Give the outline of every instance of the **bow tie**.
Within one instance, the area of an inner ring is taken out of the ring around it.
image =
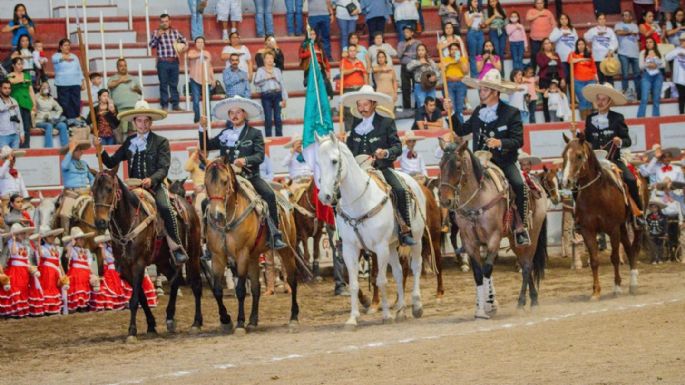
[[[147,141],[145,137],[135,136],[131,141],[129,148],[130,151],[134,153],[139,152],[145,151],[147,143]]]
[[[10,168],[9,170],[9,174],[14,178],[16,179],[18,176],[18,170],[17,170],[14,168]]]
[[[661,167],[662,172],[668,172],[672,170],[672,166],[670,165],[666,165]]]
[[[416,152],[412,151],[409,151],[407,155],[407,158],[410,159],[415,159],[417,156]]]
[[[496,120],[497,118],[497,113],[496,109],[484,107],[479,110],[479,119],[485,123],[490,123]]]

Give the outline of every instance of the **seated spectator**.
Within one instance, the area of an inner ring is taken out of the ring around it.
[[[375,90],[378,92],[384,93],[392,98],[394,105],[396,102],[398,97],[397,92],[398,87],[397,76],[392,64],[392,62],[388,62],[388,58],[385,52],[381,50],[377,54],[377,63],[372,67],[375,86]]]
[[[0,146],[7,146],[12,149],[17,149],[24,142],[25,138],[21,113],[18,103],[11,95],[12,90],[10,81],[6,79],[0,82]]]
[[[59,51],[52,56],[52,61],[55,73],[54,82],[57,89],[57,100],[62,107],[64,116],[68,119],[73,119],[80,116],[81,108],[81,91],[85,89],[85,83],[78,57],[70,52],[71,46],[70,40],[65,38],[59,41]]]
[[[29,148],[30,140],[30,130],[32,126],[32,111],[35,111],[35,103],[34,105],[35,96],[30,75],[24,72],[23,62],[22,58],[17,57],[12,60],[13,72],[8,74],[8,78],[11,84],[12,91],[11,96],[16,100],[19,105],[19,109],[23,126],[25,140],[21,143],[20,147],[25,148]]]
[[[389,63],[392,65],[392,59],[397,57],[397,51],[389,44],[385,42],[382,32],[376,34],[373,38],[373,44],[369,46],[367,54],[367,60],[365,60],[371,64],[368,68],[373,68],[377,63],[377,55],[379,51],[383,51],[385,53]]]
[[[423,107],[416,110],[414,123],[411,130],[423,130],[436,129],[438,130],[443,128],[442,111],[437,106],[437,102],[435,98],[431,96],[426,96]]]
[[[259,50],[255,56],[255,63],[258,68],[263,67],[264,63],[263,56],[266,51],[272,51],[274,55],[275,61],[275,66],[283,72],[284,70],[284,56],[282,50],[278,46],[275,37],[272,35],[268,35],[265,39],[265,46]]]
[[[23,152],[16,152],[7,146],[3,146],[0,150],[0,160],[2,163],[0,166],[0,196],[4,197],[17,194],[21,197],[28,197],[29,195],[21,174],[15,167],[16,163],[16,157],[23,155]]]
[[[438,67],[428,54],[427,47],[423,44],[419,44],[417,48],[417,58],[407,64],[407,70],[411,72],[413,76],[414,86],[414,97],[417,108],[424,105],[424,101],[428,95],[429,96],[436,97],[436,90],[435,88],[437,84],[439,71]]]
[[[109,78],[107,85],[111,93],[110,98],[114,103],[116,108],[119,113],[133,109],[136,103],[141,97],[142,89],[138,78],[128,74],[127,61],[123,58],[119,58],[116,63],[117,69],[117,73]],[[122,121],[119,128],[115,132],[116,142],[122,143],[127,135],[129,128],[129,122]]]
[[[652,117],[660,116],[660,101],[663,82],[664,80],[662,71],[664,70],[665,62],[658,48],[656,41],[649,36],[646,40],[645,50],[640,52],[639,61],[640,68],[642,69],[641,80],[641,87],[642,92],[640,98],[640,105],[638,109],[637,117],[645,117],[647,105],[649,99],[650,91],[652,96]]]
[[[239,68],[248,74],[248,81],[252,82],[253,75],[252,58],[248,47],[241,44],[240,36],[238,32],[232,32],[229,36],[230,44],[223,48],[220,59],[226,61],[226,68],[229,68],[231,64],[230,59],[232,54],[237,54],[239,58]]]
[[[94,103],[97,100],[99,91],[104,88],[103,83],[103,75],[97,72],[92,72],[89,76],[90,81],[91,85],[90,91],[91,93],[91,97]]]
[[[281,109],[285,108],[288,96],[280,69],[275,67],[275,55],[270,51],[264,53],[264,66],[259,68],[255,76],[254,83],[259,93],[264,111],[265,123],[265,137],[272,137],[272,124],[275,124],[275,136],[282,137],[282,126]]]
[[[238,32],[239,23],[242,22],[242,7],[241,0],[218,0],[216,4],[216,8],[217,22],[222,22],[222,38],[225,42],[229,40],[228,23],[230,20],[231,24],[231,28],[230,32]]]
[[[240,55],[233,53],[235,54],[231,54],[229,61],[231,65],[223,71],[223,80],[226,90],[226,97],[232,97],[237,95],[245,98],[250,98],[251,94],[247,71],[243,71],[240,67]]]
[[[15,5],[13,14],[13,18],[8,24],[8,25],[2,28],[2,32],[12,32],[11,47],[17,47],[18,45],[20,36],[25,35],[29,36],[29,42],[31,42],[35,33],[35,27],[34,23],[27,13],[26,8],[23,4],[20,3]]]
[[[44,130],[45,139],[44,140],[44,148],[53,148],[53,142],[54,130],[58,131],[61,146],[65,146],[68,142],[69,138],[69,132],[66,120],[62,115],[62,108],[51,95],[50,86],[48,82],[43,82],[41,86],[39,94],[36,98],[36,103],[37,111],[35,119],[36,127]]]
[[[476,68],[478,75],[479,80],[488,72],[492,69],[496,69],[502,73],[502,61],[500,57],[495,54],[493,42],[487,41],[483,45],[482,54],[476,56]]]
[[[206,63],[207,69],[207,76],[206,83],[211,90],[215,82],[212,64],[212,53],[205,49],[205,38],[201,36],[194,39],[195,47],[189,50],[187,55],[188,57],[190,81],[190,89],[193,102],[194,123],[199,122],[201,113],[200,106],[202,91],[202,80],[204,76],[203,72],[202,63]],[[202,59],[201,54],[205,57]],[[209,96],[209,89],[208,91],[208,98]]]
[[[333,92],[331,83],[330,64],[328,59],[325,54],[324,46],[321,40],[314,30],[310,30],[309,39],[305,39],[299,50],[300,66],[304,71],[304,75],[303,84],[305,88],[307,88],[309,68],[311,59],[310,41],[313,41],[313,48],[319,67],[323,72],[325,86],[329,98],[333,97]]]
[[[118,112],[114,103],[109,97],[109,91],[105,89],[101,89],[98,93],[97,97],[98,103],[94,106],[94,110],[97,117],[98,137],[100,138],[102,145],[112,145],[116,144],[114,132],[119,125]],[[92,124],[91,116],[89,113],[85,119],[88,125]]]

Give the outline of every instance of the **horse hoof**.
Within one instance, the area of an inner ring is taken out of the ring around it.
[[[148,329],[146,333],[149,336],[156,337],[158,335],[157,331],[153,328],[149,329]]]
[[[462,272],[466,273],[470,271],[470,267],[468,266],[462,266],[461,269]]]
[[[388,325],[393,324],[395,323],[395,319],[388,317],[389,318],[384,318],[382,321],[383,324]]]
[[[490,317],[484,310],[480,309],[478,310],[477,310],[474,316],[476,320],[483,319],[481,320],[486,320],[490,319]]]
[[[370,306],[366,308],[365,307],[365,312],[367,315],[372,314],[374,314],[378,312],[378,308],[374,306]]]
[[[167,332],[171,334],[176,333],[176,324],[175,320],[167,320],[166,323],[167,328]]]
[[[256,332],[257,330],[257,325],[252,324],[248,324],[246,328],[246,332],[251,333]]]
[[[138,340],[136,336],[131,335],[126,338],[126,343],[129,344],[134,344],[138,343]]]
[[[324,279],[320,276],[316,276],[315,278],[314,276],[314,281],[318,283],[322,282],[323,280]]]
[[[613,292],[614,296],[617,296],[623,293],[623,291],[621,287],[615,284]]]
[[[234,330],[233,325],[232,323],[223,324],[223,322],[220,326],[221,330],[222,333],[227,334],[233,334]]]
[[[199,326],[192,326],[189,331],[190,334],[199,334],[201,331],[201,327]]]
[[[244,336],[247,334],[247,330],[243,327],[239,327],[235,328],[234,332],[236,336]]]
[[[590,297],[590,301],[594,302],[599,301],[600,297],[600,295],[598,294],[594,294]]]
[[[423,307],[421,306],[419,307],[413,307],[412,309],[412,313],[413,317],[417,319],[422,317],[423,313]]]
[[[299,321],[297,320],[290,320],[288,324],[288,332],[293,333],[297,332],[299,329]]]
[[[629,293],[632,295],[636,295],[637,293],[638,286],[636,285],[630,285],[629,288]]]
[[[357,322],[356,318],[352,317],[345,323],[344,328],[347,331],[355,331],[357,328]]]
[[[404,309],[400,309],[402,310],[398,310],[395,315],[395,322],[403,322],[407,320],[407,317],[405,312]]]

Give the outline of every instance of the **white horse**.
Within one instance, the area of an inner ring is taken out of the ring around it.
[[[319,199],[325,204],[335,204],[338,195],[336,220],[337,228],[343,243],[342,252],[349,276],[351,305],[351,314],[345,325],[349,328],[355,328],[360,315],[358,295],[359,288],[358,275],[360,252],[366,249],[376,254],[378,262],[378,272],[376,284],[380,290],[384,323],[394,320],[389,313],[386,289],[388,263],[392,268],[393,275],[396,282],[398,295],[395,314],[395,320],[406,320],[402,269],[398,250],[399,246],[397,231],[398,226],[394,213],[394,209],[388,196],[357,163],[353,155],[347,146],[332,133],[328,136],[316,136],[316,140],[319,145],[317,162],[320,170],[319,190]],[[411,233],[417,244],[410,248],[411,264],[414,280],[412,295],[412,313],[415,318],[420,318],[423,312],[420,291],[420,278],[422,261],[421,242],[425,227],[426,200],[417,182],[407,174],[398,173],[415,197],[410,214],[412,218]]]
[[[32,215],[34,223],[37,228],[43,225],[46,225],[52,228],[54,223],[54,219],[56,214],[56,203],[59,197],[51,197],[45,198],[41,192],[39,196],[40,202]]]

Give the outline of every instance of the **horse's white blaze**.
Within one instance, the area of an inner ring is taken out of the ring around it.
[[[562,184],[565,186],[567,186],[569,181],[570,173],[570,161],[566,161],[564,165],[564,167],[562,175]]]

